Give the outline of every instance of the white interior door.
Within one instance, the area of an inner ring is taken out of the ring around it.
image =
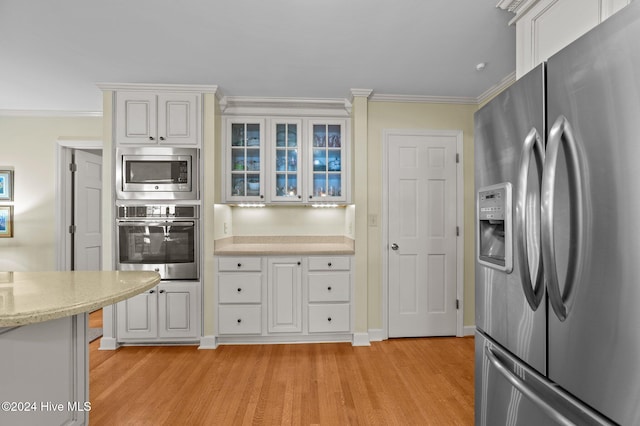
[[[388,240],[389,244],[388,259],[388,325],[389,337],[404,337],[456,335],[457,325],[457,227],[457,185],[456,154],[458,139],[456,135],[446,136],[425,134],[389,134],[388,139]]]
[[[102,246],[101,221],[102,165],[102,156],[84,151],[76,150],[74,154],[74,161],[76,165],[76,170],[74,180],[74,211],[75,237],[73,245],[74,249],[74,270],[101,270]]]

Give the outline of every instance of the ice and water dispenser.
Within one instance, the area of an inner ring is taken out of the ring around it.
[[[478,262],[483,265],[509,273],[513,269],[512,212],[512,185],[507,182],[478,189],[477,200],[477,245],[476,249]]]

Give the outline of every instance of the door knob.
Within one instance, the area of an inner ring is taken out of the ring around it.
[[[398,244],[394,243],[391,245],[391,249],[395,251],[397,251],[399,248]]]

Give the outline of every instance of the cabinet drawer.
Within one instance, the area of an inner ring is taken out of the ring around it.
[[[261,334],[262,329],[261,320],[261,305],[255,305],[244,306],[238,305],[223,305],[219,307],[219,334]]]
[[[350,272],[327,272],[325,273],[312,273],[308,275],[309,293],[309,302],[346,302],[350,301]]]
[[[227,273],[219,275],[219,303],[260,303],[261,301],[262,273]]]
[[[336,332],[348,332],[350,329],[350,304],[323,304],[321,305],[309,305],[309,333],[320,332],[331,333]]]
[[[337,270],[350,270],[350,257],[339,257],[310,257],[308,262],[309,270],[318,270],[322,271]]]
[[[220,257],[218,260],[218,271],[261,271],[262,267],[261,257]]]

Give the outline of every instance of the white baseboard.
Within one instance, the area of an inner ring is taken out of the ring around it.
[[[476,327],[474,326],[464,326],[463,329],[463,335],[466,336],[473,336],[475,335]]]
[[[100,343],[99,350],[113,350],[117,349],[118,345],[118,344],[115,338],[111,337],[103,337],[100,339]]]
[[[370,346],[370,344],[369,333],[355,333],[353,334],[353,338],[352,345],[355,346]]]
[[[218,342],[216,336],[210,335],[206,336],[202,336],[200,340],[200,345],[197,349],[204,349],[206,350],[217,349],[218,345]]]
[[[370,341],[381,341],[385,340],[384,335],[384,333],[382,329],[369,329],[369,333]]]

